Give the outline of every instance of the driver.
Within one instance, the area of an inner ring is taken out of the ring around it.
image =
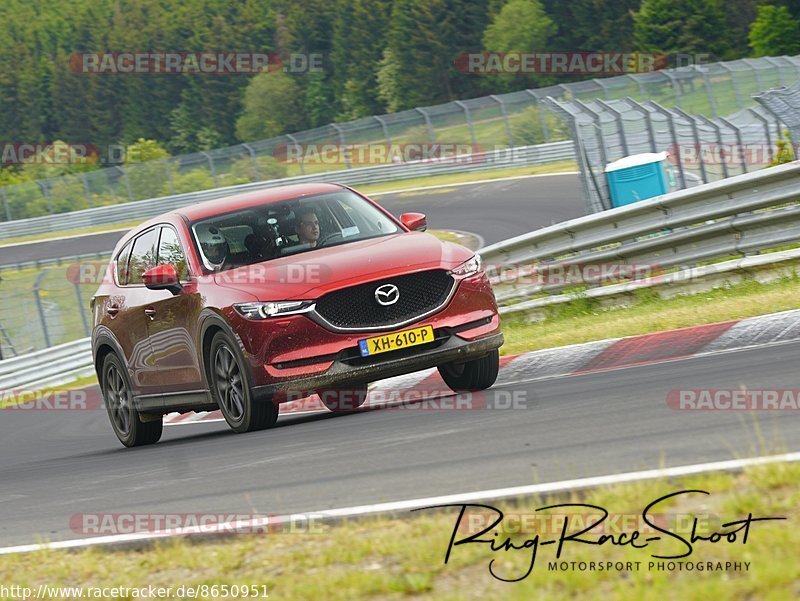
[[[197,231],[198,241],[205,257],[208,263],[217,271],[221,270],[228,256],[229,245],[219,229],[212,224],[198,226]]]
[[[300,243],[308,244],[312,247],[316,247],[320,236],[320,232],[319,221],[315,209],[311,208],[307,208],[301,210],[298,214],[298,220],[295,226],[295,230],[298,236]]]

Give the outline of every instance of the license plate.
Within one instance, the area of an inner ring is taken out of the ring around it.
[[[423,326],[416,328],[407,330],[392,334],[363,339],[359,341],[359,347],[362,356],[369,356],[377,354],[432,342],[434,338],[433,330],[432,326]]]

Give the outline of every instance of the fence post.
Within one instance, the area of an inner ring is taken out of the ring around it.
[[[429,140],[431,144],[435,144],[436,140],[434,131],[428,113],[422,108],[417,107],[415,110],[423,115],[425,121],[429,136]]]
[[[541,99],[536,95],[535,91],[530,89],[525,90],[534,100],[534,104],[539,115],[543,133],[545,143],[549,143],[551,140],[549,129],[546,122],[545,116],[542,105]]]
[[[673,111],[685,119],[690,123],[695,144],[695,148],[698,156],[702,180],[704,184],[708,182],[707,174],[704,161],[696,120],[681,109],[676,106]],[[676,148],[676,152],[680,153],[680,147]]]
[[[244,143],[240,145],[246,150],[247,150],[251,158],[252,163],[254,171],[254,181],[260,181],[260,176],[257,161],[257,157],[255,151],[248,143]]]
[[[202,151],[199,153],[207,158],[213,182],[215,187],[217,187],[217,176],[214,163],[213,157],[206,151]]]
[[[650,112],[638,102],[630,97],[624,99],[628,102],[632,109],[643,115],[646,124],[651,150],[653,153],[657,152],[657,148],[655,138],[655,134],[650,116]]]
[[[176,194],[173,177],[172,176],[172,172],[171,165],[168,159],[162,158],[161,160],[164,165],[168,180],[170,188],[171,194],[174,195]]]
[[[673,145],[676,149],[679,149],[677,136],[672,115],[668,110],[653,101],[647,101],[645,104],[666,117]],[[687,188],[685,174],[679,151],[676,156],[676,161],[681,183],[681,188],[683,189]]]
[[[381,126],[388,147],[391,147],[391,138],[389,134],[387,125],[384,119],[379,116],[372,116],[377,120]]]
[[[594,124],[595,130],[595,134],[598,144],[598,149],[600,153],[600,157],[604,168],[609,162],[605,146],[604,136],[602,134],[602,122],[599,114],[592,110],[584,103],[578,99],[574,99],[573,102],[583,109],[590,117]]]
[[[345,159],[346,167],[348,169],[352,168],[350,157],[350,153],[346,151],[345,147],[346,145],[346,140],[343,128],[335,123],[331,123],[332,127],[338,132],[339,143]]]
[[[641,77],[636,77],[632,74],[628,74],[624,76],[633,79],[639,89],[641,100],[645,99],[647,96],[645,87]]]
[[[717,143],[721,154],[723,146],[723,142],[721,132],[721,128],[716,123],[704,116],[701,115],[697,117],[712,128],[716,133]],[[722,169],[724,178],[729,178],[729,173],[727,163],[723,156],[722,159]]]
[[[608,100],[610,99],[609,94],[609,88],[603,83],[601,79],[595,79],[591,80],[603,90],[604,99]]]
[[[712,116],[716,117],[718,114],[714,93],[708,77],[708,72],[706,68],[702,72],[703,81],[709,101],[710,107],[712,112]]]
[[[52,198],[49,191],[48,180],[37,180],[36,182],[47,201],[48,211],[49,214],[53,214],[53,209]]]
[[[133,197],[130,182],[127,171],[121,166],[116,166],[116,170],[117,169],[121,172],[126,184],[126,187],[128,195],[129,202],[133,201]]]
[[[745,156],[741,134],[740,129],[723,117],[717,117],[721,122],[733,130],[737,140],[737,144],[740,150],[741,161],[740,162],[743,172],[744,173],[748,173],[747,163],[744,154]]]
[[[84,330],[86,336],[90,336],[90,331],[88,322],[84,307],[81,293],[80,289],[80,285],[77,281],[74,285],[77,300],[79,312],[81,317]]]
[[[455,101],[454,103],[460,107],[461,107],[465,114],[465,119],[467,123],[470,134],[471,143],[474,149],[476,145],[475,134],[472,120],[471,119],[469,108],[461,101]]]
[[[572,137],[575,154],[582,176],[580,179],[587,205],[587,209],[591,213],[601,212],[606,209],[603,197],[594,179],[591,167],[586,159],[586,154],[583,148],[581,137],[578,134],[575,116],[560,106],[557,100],[551,97],[546,97],[544,101],[553,111],[561,115],[567,122],[572,133]],[[595,185],[596,197],[592,195],[589,185],[589,178],[591,178]]]
[[[742,62],[746,64],[753,72],[755,76],[757,85],[760,91],[764,92],[764,85],[760,70],[758,63],[752,59],[742,59]]]
[[[682,94],[676,77],[668,70],[657,71],[664,75],[670,82],[673,90],[673,94],[675,99],[675,106],[681,106],[681,100]]]
[[[40,289],[41,281],[46,274],[48,273],[49,269],[45,269],[36,278],[33,291],[41,325],[46,349],[52,346],[50,339],[43,307],[40,294]]]
[[[490,95],[489,97],[499,103],[504,123],[504,127],[508,138],[509,143],[509,147],[513,148],[514,146],[513,136],[511,131],[505,104],[501,98],[496,95]]]
[[[299,155],[298,164],[300,169],[301,175],[305,175],[304,166],[303,156],[304,152],[300,152]],[[284,134],[293,144],[297,145],[299,150],[300,144],[296,137],[290,134]]]
[[[740,110],[744,108],[743,100],[737,81],[735,74],[735,70],[731,69],[725,62],[720,62],[719,65],[727,71],[730,75],[731,80],[737,100],[737,105]]]
[[[779,64],[775,62],[775,59],[771,57],[763,57],[763,60],[773,66],[777,70],[779,78],[780,84],[782,86],[786,86],[787,84],[784,76]]]
[[[769,122],[767,118],[762,115],[754,108],[749,108],[748,110],[755,118],[761,122],[764,128],[765,135],[767,143],[768,153],[770,163],[774,158],[774,152],[772,146],[771,135],[769,127]],[[780,129],[778,129],[778,135],[780,138]]]
[[[626,135],[622,118],[622,113],[603,100],[596,99],[595,102],[613,114],[617,127],[622,147],[623,156],[628,156],[629,152],[629,148],[627,142]]]
[[[2,191],[4,208],[7,221],[12,221],[8,197],[7,189],[3,186]]]

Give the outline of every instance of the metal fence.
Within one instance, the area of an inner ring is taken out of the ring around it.
[[[480,252],[486,264],[491,265],[498,301],[502,304],[517,303],[538,295],[560,294],[567,288],[586,290],[601,288],[607,284],[602,270],[585,268],[605,265],[646,267],[649,274],[658,275],[677,269],[693,268],[703,263],[757,254],[761,252],[800,244],[800,163],[794,162],[649,199],[554,225],[483,248]],[[579,281],[559,276],[567,271],[584,276]],[[521,284],[522,277],[532,282],[528,285]]]
[[[678,107],[667,108],[652,100],[640,102],[632,98],[618,100],[564,101],[548,98],[547,103],[570,123],[588,211],[595,212],[609,209],[612,205],[604,170],[609,163],[632,154],[667,151],[670,189],[676,190],[764,168],[773,161],[781,129],[780,121],[760,106],[749,107],[726,117],[707,117],[700,114],[692,114]]]
[[[63,214],[58,214],[0,223],[0,239],[63,230],[69,228],[82,228],[134,220],[142,220],[176,208],[237,193],[253,191],[282,185],[320,181],[332,182],[350,185],[372,184],[426,176],[465,172],[476,172],[493,169],[537,165],[574,159],[573,144],[568,141],[506,149],[460,156],[452,159],[437,159],[353,169],[332,174],[319,173],[289,178],[265,180],[252,183],[137,201],[122,206],[112,205]]]
[[[530,299],[538,295],[562,295],[566,284],[522,286],[494,270],[506,268],[533,267],[538,274],[547,274],[563,268],[565,264],[583,266],[611,261],[621,264],[647,264],[670,268],[685,268],[733,256],[751,256],[783,244],[797,244],[800,234],[800,163],[791,163],[681,191],[568,221],[486,247],[479,251],[486,266],[492,270],[496,293],[504,315],[527,315],[540,308],[542,299]],[[0,384],[33,386],[59,382],[76,375],[91,372],[91,355],[87,338],[58,348],[52,358],[42,352],[0,362]],[[604,282],[587,278],[583,283],[585,294],[602,293],[607,287]]]
[[[112,167],[84,173],[0,188],[0,220],[7,221],[196,191],[282,177],[349,169],[361,166],[346,158],[338,163],[304,161],[287,163],[275,158],[284,156],[287,144],[311,145],[330,144],[344,146],[416,144],[427,143],[468,144],[490,150],[567,140],[571,133],[566,124],[544,106],[544,98],[551,97],[562,101],[609,100],[630,97],[638,101],[652,100],[666,107],[676,107],[691,113],[713,117],[728,115],[751,106],[753,93],[798,81],[800,57],[765,57],[599,79],[471,99],[379,116],[373,116],[260,141],[157,161]]]

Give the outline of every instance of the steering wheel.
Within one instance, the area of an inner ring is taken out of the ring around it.
[[[327,244],[331,241],[337,238],[342,238],[341,232],[334,232],[321,237],[317,240],[316,247],[317,248],[321,247]]]

